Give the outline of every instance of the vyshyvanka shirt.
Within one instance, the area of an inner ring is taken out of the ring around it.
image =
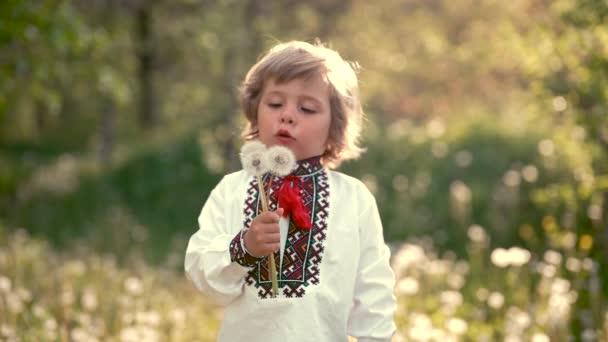
[[[288,177],[278,177],[267,173],[262,180],[268,196],[271,210],[276,210],[281,204],[276,202],[281,186],[296,186],[312,224],[311,229],[302,229],[289,218],[281,218],[279,224],[281,231],[281,249],[275,256],[278,274],[279,295],[272,298],[268,256],[258,258],[248,253],[242,239],[255,216],[262,211],[256,179],[241,171],[226,175],[211,193],[198,219],[200,229],[190,238],[185,259],[185,272],[199,290],[226,306],[218,341],[346,341],[348,336],[357,337],[359,341],[389,341],[395,330],[393,316],[396,306],[393,294],[394,276],[389,265],[389,252],[383,240],[381,223],[374,197],[360,181],[340,173],[323,169],[318,156],[298,162],[297,169]]]

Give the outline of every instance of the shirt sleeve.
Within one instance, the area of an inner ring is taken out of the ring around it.
[[[226,305],[242,294],[244,287],[244,277],[258,259],[247,254],[241,241],[242,231],[236,233],[227,227],[226,212],[226,193],[223,189],[227,186],[224,178],[210,194],[198,218],[199,229],[190,239],[187,247],[184,264],[186,275],[200,291],[222,305]]]
[[[393,318],[396,308],[396,301],[393,291],[395,278],[390,265],[390,252],[384,241],[381,221],[375,199],[369,191],[365,188],[359,217],[360,227],[360,258],[356,280],[353,303],[348,322],[348,331],[349,335],[357,338],[359,342],[371,342],[390,341],[396,329]]]

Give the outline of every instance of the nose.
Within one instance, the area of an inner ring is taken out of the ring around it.
[[[280,123],[293,124],[295,123],[295,115],[293,106],[285,106],[285,108],[281,113],[280,119]]]
[[[282,116],[280,119],[280,122],[283,123],[293,124],[294,122],[294,120],[290,117],[286,117]]]

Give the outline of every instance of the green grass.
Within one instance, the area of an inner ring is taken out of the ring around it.
[[[395,316],[398,331],[394,341],[495,341],[512,340],[539,341],[602,340],[608,337],[608,311],[600,290],[594,284],[598,279],[597,262],[573,251],[554,251],[538,254],[519,249],[500,254],[487,248],[487,235],[472,235],[475,239],[468,242],[469,256],[463,260],[450,253],[439,254],[430,238],[408,242],[397,247],[392,262],[392,267],[397,277],[395,292],[398,300],[398,310]],[[87,246],[59,253],[42,240],[32,238],[23,230],[8,234],[0,229],[0,340],[12,341],[213,341],[218,331],[223,311],[197,292],[181,271],[165,264],[150,266],[139,256],[133,255],[120,266],[112,256],[98,254]]]

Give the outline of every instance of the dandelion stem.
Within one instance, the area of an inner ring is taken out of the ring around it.
[[[273,292],[273,297],[276,297],[278,293],[278,287],[277,270],[274,255],[274,253],[270,253],[268,257],[269,261],[269,269]],[[258,189],[260,197],[262,204],[262,211],[267,212],[269,211],[267,198],[266,197],[265,191],[261,176],[257,176]]]

